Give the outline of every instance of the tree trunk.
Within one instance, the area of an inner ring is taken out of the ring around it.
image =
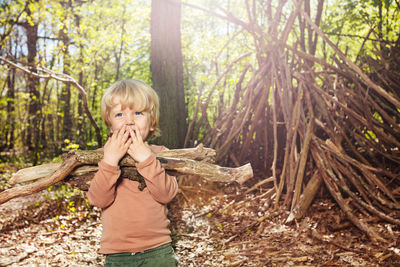
[[[120,75],[121,61],[124,48],[124,42],[126,31],[125,29],[126,21],[127,20],[123,19],[125,16],[126,10],[126,6],[124,6],[123,9],[121,16],[121,28],[120,43],[119,47],[115,47],[114,58],[115,56],[116,66],[116,71],[115,80],[119,80]]]
[[[8,86],[7,95],[7,122],[5,128],[6,129],[5,134],[5,144],[7,148],[12,149],[14,146],[14,139],[15,117],[15,69],[10,69],[7,78],[7,88]]]
[[[83,99],[82,94],[79,94],[78,99],[79,99],[77,104],[78,106],[78,116],[76,124],[76,141],[79,145],[80,149],[84,149],[86,146],[85,138],[84,133],[84,118],[85,118],[84,114]],[[79,52],[80,56],[78,60],[78,64],[81,66],[84,66],[84,61],[83,63],[84,55],[84,47],[82,43],[80,43],[79,46]],[[84,84],[84,79],[83,70],[80,70],[79,73],[78,83],[83,87],[85,87]],[[77,15],[75,17],[76,21],[76,25],[79,32],[79,34],[81,34],[80,30],[81,16]]]
[[[38,156],[39,144],[40,114],[40,93],[37,89],[39,85],[39,80],[31,76],[27,76],[27,86],[29,94],[29,99],[28,114],[29,114],[27,130],[26,143],[30,150],[34,150],[34,160],[33,164],[37,163],[39,155]],[[28,54],[27,58],[28,64],[32,69],[32,71],[36,71],[37,42],[38,40],[38,25],[31,16],[31,12],[30,5],[26,5],[26,12],[31,21],[25,21],[22,25],[26,31],[27,39],[27,44]],[[30,3],[39,2],[36,0]]]
[[[163,135],[156,141],[170,148],[177,148],[183,146],[186,130],[186,113],[183,83],[183,73],[180,26],[181,8],[181,1],[176,1],[152,0],[151,27],[151,66],[153,85],[160,98],[160,128]]]
[[[63,115],[62,134],[62,140],[68,139],[72,139],[72,128],[73,126],[71,110],[71,84],[67,83],[63,85],[61,95],[61,111]],[[69,53],[69,46],[70,42],[69,37],[67,34],[68,30],[65,23],[59,32],[62,43],[63,63],[63,73],[69,75],[70,75],[71,61],[71,57]],[[66,5],[66,10],[65,19],[68,20],[68,13],[71,8],[71,2],[69,1]]]

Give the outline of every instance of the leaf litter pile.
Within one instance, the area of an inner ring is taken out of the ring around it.
[[[366,235],[349,223],[339,207],[329,199],[321,197],[316,199],[305,219],[291,224],[285,224],[288,215],[287,211],[273,210],[270,195],[262,192],[246,193],[242,188],[207,182],[189,177],[180,179],[180,191],[174,201],[169,205],[173,243],[181,266],[376,266],[398,266],[400,262],[399,244],[395,243],[384,246],[372,243]],[[101,230],[100,210],[88,205],[84,192],[61,185],[56,185],[49,190],[24,197],[14,199],[0,206],[0,266],[101,266],[104,262],[104,256],[98,253]],[[8,188],[7,181],[15,170],[11,167],[3,167],[0,171],[0,191]],[[377,232],[388,231],[399,237],[400,229],[381,222],[370,222]]]

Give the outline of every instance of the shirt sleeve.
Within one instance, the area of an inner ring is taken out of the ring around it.
[[[111,205],[114,201],[117,181],[121,173],[120,166],[114,166],[110,165],[103,161],[100,161],[98,165],[99,169],[94,176],[90,184],[89,191],[88,189],[87,195],[89,203],[100,208],[105,208]]]
[[[140,174],[144,177],[147,187],[150,193],[155,200],[163,204],[167,204],[169,202],[174,198],[177,193],[178,189],[178,185],[175,177],[167,174],[165,170],[161,165],[160,161],[156,158],[157,157],[153,154],[144,161],[136,164],[137,169]]]

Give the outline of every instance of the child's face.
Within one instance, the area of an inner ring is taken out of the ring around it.
[[[154,127],[151,126],[151,118],[150,113],[145,111],[141,112],[138,112],[134,109],[127,107],[123,110],[121,104],[117,104],[111,109],[110,114],[111,129],[113,132],[120,129],[124,125],[131,127],[135,131],[139,130],[141,134],[143,140],[146,140],[147,136],[149,135],[150,131],[154,131]]]

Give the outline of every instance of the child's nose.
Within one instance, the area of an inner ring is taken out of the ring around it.
[[[134,125],[135,123],[134,117],[132,116],[127,116],[127,121],[125,122],[129,125]]]

